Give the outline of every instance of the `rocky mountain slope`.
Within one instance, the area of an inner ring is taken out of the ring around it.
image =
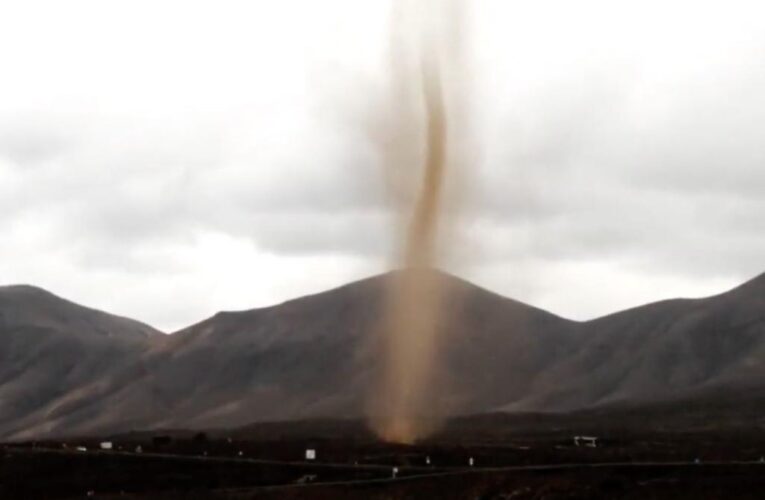
[[[288,420],[315,417],[361,417],[367,412],[369,398],[375,398],[375,379],[380,367],[378,322],[386,285],[396,275],[386,274],[268,308],[222,313],[171,335],[163,336],[145,325],[77,306],[40,290],[27,287],[0,287],[0,437],[11,438],[152,428],[201,428],[238,426],[257,421]],[[574,322],[495,294],[444,273],[439,276],[450,293],[444,312],[439,356],[442,368],[433,387],[435,411],[462,414],[496,411],[566,411],[619,404],[685,400],[695,394],[723,393],[738,388],[762,388],[765,371],[765,275],[721,295],[703,299],[663,301],[586,322]]]
[[[38,288],[27,286],[0,287],[0,435],[20,433],[31,426],[43,433],[48,431],[48,424],[70,408],[70,401],[77,399],[79,393],[91,386],[101,383],[103,377],[133,362],[161,334],[152,328],[139,322],[77,305]]]

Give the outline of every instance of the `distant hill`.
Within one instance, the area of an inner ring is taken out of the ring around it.
[[[575,354],[541,372],[526,398],[511,403],[503,408],[566,409],[623,402],[648,402],[677,399],[726,387],[740,388],[765,387],[765,274],[727,292],[710,298],[671,300],[650,304],[579,324],[576,329],[581,340]]]
[[[57,415],[68,412],[70,401],[77,399],[80,392],[95,384],[100,384],[108,374],[135,360],[159,334],[155,329],[139,322],[77,305],[41,289],[29,286],[0,286],[0,435],[16,434],[32,427],[42,434],[49,430],[48,422],[56,421]]]
[[[267,308],[221,313],[167,337],[145,325],[78,306],[31,287],[0,287],[0,438],[25,438],[42,435],[126,431],[132,429],[237,427],[253,422],[322,418],[352,418],[364,416],[380,361],[376,332],[384,293],[392,273]],[[443,318],[442,368],[433,387],[434,411],[457,415],[490,412],[567,411],[641,405],[715,397],[738,390],[761,391],[765,386],[765,275],[721,295],[703,299],[663,301],[586,322],[574,322],[493,293],[446,274],[438,274],[450,294]]]

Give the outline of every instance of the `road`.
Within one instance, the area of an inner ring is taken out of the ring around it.
[[[765,472],[765,461],[708,461],[698,462],[694,460],[684,461],[604,462],[591,463],[587,462],[505,466],[495,467],[465,467],[435,467],[399,466],[397,478],[392,475],[393,467],[389,465],[329,463],[321,462],[265,460],[243,457],[236,457],[185,455],[158,453],[139,453],[115,450],[101,450],[79,451],[73,449],[16,447],[5,446],[6,453],[46,453],[75,455],[90,454],[98,454],[108,456],[127,456],[135,458],[159,458],[168,460],[214,462],[291,467],[308,467],[318,470],[324,469],[343,470],[366,470],[376,472],[386,477],[371,479],[262,486],[226,489],[232,492],[261,491],[318,486],[354,485],[391,483],[449,476],[494,472],[525,472],[607,468],[611,469],[642,468],[705,468],[747,466],[762,466]]]

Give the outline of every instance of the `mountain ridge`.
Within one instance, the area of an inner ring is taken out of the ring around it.
[[[0,437],[17,439],[36,436],[173,427],[178,428],[236,427],[254,422],[311,418],[364,418],[380,371],[379,320],[389,283],[399,270],[270,306],[239,311],[223,311],[170,335],[140,335],[143,324],[65,301],[55,302],[64,312],[34,317],[35,303],[15,307],[16,319],[29,318],[28,324],[0,322],[0,403]],[[449,294],[444,308],[442,342],[438,347],[442,366],[431,393],[433,412],[454,415],[496,411],[569,411],[607,406],[616,402],[670,400],[722,386],[761,386],[765,367],[765,274],[720,294],[698,299],[674,299],[647,304],[579,323],[503,296],[439,271]],[[56,337],[74,326],[114,332],[111,337],[84,332]],[[8,309],[8,287],[0,287],[0,315]]]
[[[0,319],[8,318],[9,308],[15,308],[15,313],[26,313],[20,309],[29,309],[34,305],[34,312],[52,314],[64,312],[72,314],[81,313],[90,313],[104,319],[108,318],[115,321],[120,321],[136,326],[146,338],[163,332],[147,324],[131,318],[114,314],[98,309],[88,307],[62,297],[43,288],[27,284],[0,285]],[[29,304],[30,300],[34,304]]]
[[[199,324],[217,317],[240,313],[244,313],[281,307],[287,304],[338,290],[344,289],[367,282],[383,279],[401,272],[405,269],[395,269],[382,273],[369,276],[347,283],[335,286],[323,291],[314,292],[288,299],[278,303],[268,305],[242,309],[224,309],[214,312],[209,316],[188,325],[168,331],[160,329],[146,322],[121,315],[83,305],[65,298],[42,287],[27,283],[16,283],[0,285],[0,299],[3,290],[20,289],[27,289],[42,293],[71,304],[102,313],[140,323],[159,333],[170,335],[186,330]],[[451,279],[513,302],[542,311],[573,323],[589,323],[629,311],[667,302],[703,300],[731,294],[740,290],[759,288],[765,291],[765,271],[741,283],[721,292],[698,297],[676,297],[656,300],[605,313],[598,316],[582,320],[573,319],[502,294],[472,282],[452,273],[437,269],[433,271]]]

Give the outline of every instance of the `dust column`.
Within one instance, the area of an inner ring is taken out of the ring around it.
[[[404,187],[410,198],[405,205],[409,212],[401,238],[400,271],[392,275],[385,302],[381,326],[382,344],[382,369],[374,412],[373,427],[382,438],[390,441],[410,443],[431,433],[440,421],[438,396],[441,391],[434,386],[440,367],[439,350],[439,336],[443,328],[444,279],[434,271],[441,253],[442,231],[445,220],[445,190],[447,177],[454,165],[450,160],[448,111],[444,83],[444,66],[453,47],[449,45],[453,42],[456,11],[452,2],[423,0],[419,2],[400,2],[393,22],[407,23],[416,36],[404,47],[412,58],[412,71],[393,72],[401,80],[396,83],[409,92],[415,109],[403,111],[402,116],[408,121],[399,128],[407,134],[393,146],[413,152],[409,157],[394,150],[395,164],[389,163],[386,168],[400,170],[397,180],[407,183]],[[403,35],[394,30],[393,37]]]

